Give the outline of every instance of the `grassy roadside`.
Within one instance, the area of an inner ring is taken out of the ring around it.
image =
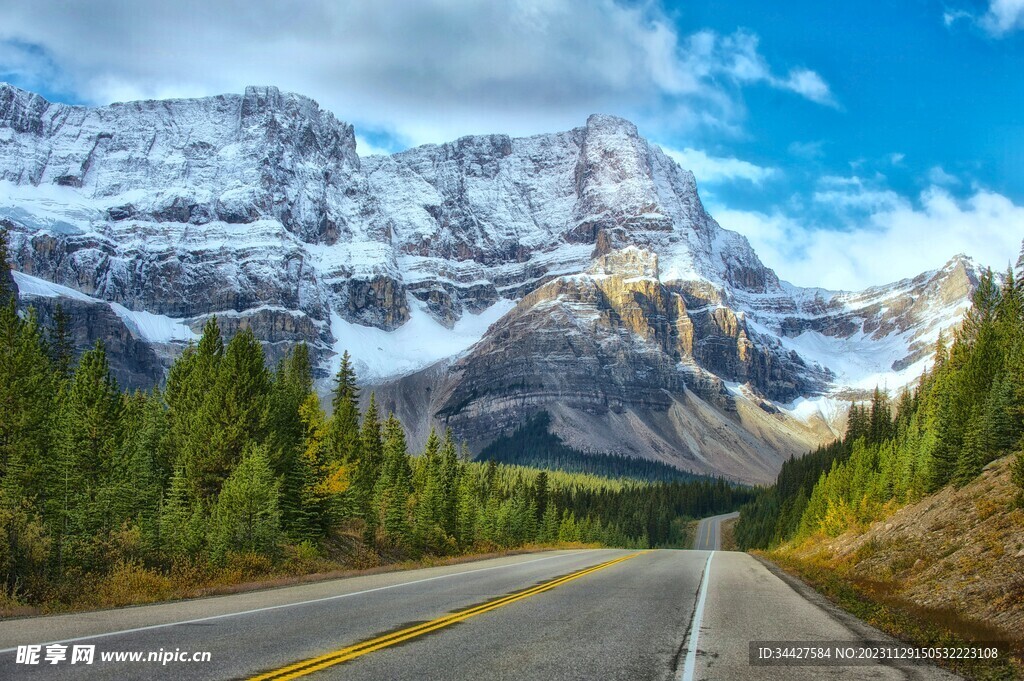
[[[495,558],[553,550],[600,548],[597,544],[572,543],[532,544],[512,549],[483,551],[454,556],[438,557],[427,556],[416,560],[384,562],[375,555],[363,555],[351,561],[343,562],[301,555],[289,556],[280,564],[275,566],[261,556],[243,555],[224,568],[214,569],[187,564],[177,565],[168,573],[162,573],[131,562],[120,564],[111,572],[101,577],[83,576],[75,596],[49,601],[41,606],[28,606],[9,599],[0,594],[0,620],[45,615],[92,611],[249,592],[345,578],[460,564]]]
[[[739,518],[728,519],[720,523],[721,545],[721,550],[728,551],[737,551],[738,547],[735,536],[735,528]]]
[[[780,551],[754,551],[756,555],[773,563],[788,573],[800,579],[843,609],[870,625],[903,641],[920,646],[949,647],[968,645],[973,641],[990,642],[1006,638],[990,631],[982,624],[954,619],[949,613],[922,609],[891,595],[893,591],[892,586],[882,582],[868,582],[852,578],[834,565],[820,563]],[[981,681],[1000,681],[1024,678],[1024,651],[1018,644],[996,660],[948,660],[942,662],[942,666],[966,678]]]

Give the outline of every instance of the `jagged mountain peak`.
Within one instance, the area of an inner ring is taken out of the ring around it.
[[[357,156],[354,129],[308,98],[265,85],[218,97],[126,103],[94,108],[60,105],[10,86],[0,86],[0,218],[11,232],[11,249],[23,298],[45,311],[72,290],[82,343],[119,336],[121,376],[129,386],[159,382],[170,358],[214,314],[228,335],[247,325],[261,338],[272,361],[297,342],[309,344],[325,388],[343,350],[349,350],[365,383],[394,386],[392,409],[415,408],[407,423],[452,425],[475,445],[540,410],[557,411],[551,422],[578,445],[664,459],[697,471],[727,470],[738,479],[765,479],[783,457],[802,451],[830,433],[823,425],[801,425],[813,403],[819,415],[836,411],[828,403],[877,379],[909,382],[927,359],[927,340],[956,321],[978,276],[969,261],[956,258],[940,272],[858,293],[830,292],[782,284],[741,235],[722,228],[703,208],[694,178],[623,118],[596,114],[573,130],[518,138],[502,134],[474,135],[385,156]],[[760,462],[752,469],[708,440],[722,418],[730,422],[736,448]],[[614,413],[615,431],[587,440]],[[696,412],[707,431],[698,439],[688,424]],[[733,458],[727,467],[707,459],[712,453]],[[743,434],[756,425],[767,446]],[[645,444],[629,450],[630,427]]]
[[[609,114],[595,113],[589,115],[586,121],[586,126],[588,130],[597,131],[614,134],[620,134],[629,137],[639,137],[638,129],[634,123],[622,117]]]

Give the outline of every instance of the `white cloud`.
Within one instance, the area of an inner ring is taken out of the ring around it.
[[[1016,29],[1024,28],[1024,0],[991,0],[987,12],[979,20],[980,25],[993,36],[1002,36]]]
[[[843,177],[827,176],[818,181],[821,188],[813,193],[812,198],[814,202],[825,205],[833,210],[849,209],[863,211],[891,210],[908,204],[906,199],[890,189],[872,187],[856,176],[848,178]]]
[[[741,30],[718,41],[718,55],[714,62],[723,66],[722,71],[738,82],[747,84],[764,83],[779,89],[791,91],[817,103],[829,106],[838,106],[828,85],[820,75],[810,69],[802,68],[794,68],[784,77],[776,76],[759,51],[759,38],[754,34]],[[697,35],[715,37],[713,33],[704,32]],[[709,48],[709,53],[714,50]]]
[[[717,209],[713,211],[719,223],[746,235],[763,261],[784,279],[803,286],[818,286],[840,290],[858,290],[912,276],[939,267],[957,253],[965,253],[985,265],[1001,271],[1017,257],[1024,234],[1024,207],[1016,205],[1007,197],[981,189],[965,200],[959,201],[942,188],[933,186],[921,194],[915,203],[905,199],[881,207],[869,215],[861,226],[840,231],[813,227],[780,211],[769,213]]]
[[[956,186],[961,184],[961,180],[955,176],[947,172],[940,166],[934,166],[928,170],[928,179],[931,184],[941,186]]]
[[[828,85],[816,72],[803,68],[792,70],[785,79],[774,81],[777,86],[797,93],[817,103],[835,107],[837,104]]]
[[[556,0],[372,2],[353,0],[311,0],[301,3],[249,0],[241,12],[236,0],[182,0],[178,2],[110,0],[74,4],[59,0],[0,3],[0,42],[19,52],[19,70],[51,63],[72,92],[91,102],[239,92],[248,84],[271,84],[312,97],[344,120],[375,125],[411,142],[445,141],[463,134],[500,131],[519,135],[580,125],[588,114],[600,111],[684,127],[718,126],[730,131],[744,115],[741,88],[756,84],[787,90],[817,102],[832,103],[828,85],[817,73],[801,68],[777,77],[758,50],[758,37],[744,31],[725,36],[708,30],[684,36],[655,2],[619,4],[613,0]]]
[[[943,15],[943,21],[946,27],[950,27],[962,20],[975,23],[994,37],[1000,38],[1016,30],[1024,28],[1024,0],[989,0],[988,7],[984,14],[976,14],[968,11],[956,9],[947,9]]]
[[[391,150],[375,145],[361,135],[355,134],[357,154],[361,157],[376,155],[383,155],[388,156],[393,153]]]
[[[720,157],[710,156],[706,152],[687,147],[681,150],[664,148],[665,153],[682,167],[693,172],[698,182],[713,184],[736,180],[743,180],[756,184],[760,184],[766,179],[777,173],[776,168],[764,167],[733,157]]]
[[[946,10],[943,15],[943,22],[946,27],[951,27],[957,22],[964,19],[973,19],[973,15],[968,12],[960,10]]]

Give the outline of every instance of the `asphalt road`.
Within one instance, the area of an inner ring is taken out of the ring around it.
[[[0,621],[0,679],[234,679],[258,677],[281,679],[629,679],[857,679],[954,678],[929,667],[751,667],[747,654],[750,640],[869,640],[883,637],[786,583],[749,555],[731,552],[584,550],[523,555],[452,566],[352,578],[246,594],[93,613]],[[209,651],[208,662],[103,662],[103,652]],[[45,663],[46,643],[65,640],[70,658],[73,645],[96,645],[94,664]],[[17,664],[16,645],[43,644],[38,665]]]
[[[712,551],[721,549],[721,525],[722,521],[738,517],[738,512],[727,513],[702,519],[698,524],[694,545],[694,549]]]

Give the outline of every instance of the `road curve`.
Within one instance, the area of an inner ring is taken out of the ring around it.
[[[710,517],[699,520],[693,548],[700,550],[706,550],[713,551],[721,549],[721,523],[726,520],[732,519],[738,517],[739,512],[734,512]]]
[[[0,622],[0,679],[297,679],[660,679],[908,679],[955,678],[930,667],[765,668],[749,666],[748,647],[751,640],[880,640],[884,638],[798,591],[747,554],[716,551],[672,551],[577,550],[523,555],[451,566],[352,578],[245,594],[108,611]],[[94,664],[17,664],[15,646],[53,642],[97,646]],[[101,653],[162,651],[209,651],[209,662],[103,662]]]

